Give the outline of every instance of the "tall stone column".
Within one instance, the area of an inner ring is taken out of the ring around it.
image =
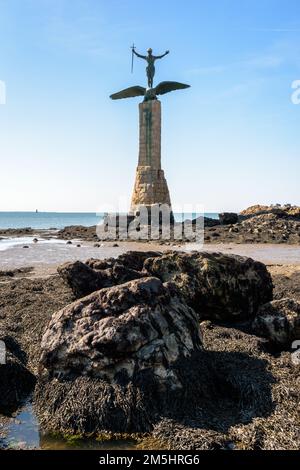
[[[149,208],[154,205],[166,204],[171,208],[170,196],[164,172],[161,168],[161,102],[156,100],[139,103],[139,157],[134,188],[131,203],[131,211],[134,215],[139,209],[141,205]]]

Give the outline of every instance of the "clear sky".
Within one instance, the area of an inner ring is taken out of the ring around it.
[[[115,101],[109,99],[110,94],[128,86],[145,84],[145,63],[136,59],[133,76],[130,70],[130,46],[134,41],[138,51],[143,53],[151,46],[155,55],[170,49],[170,54],[158,63],[155,81],[174,80],[191,84],[192,88],[162,96],[163,124],[162,159],[173,201],[180,203],[203,203],[206,211],[238,210],[255,203],[300,203],[299,176],[300,172],[299,137],[300,105],[291,104],[292,82],[300,79],[300,0],[184,0],[0,0],[0,80],[5,81],[7,94],[6,104],[0,106],[0,210],[81,211],[96,211],[105,203],[115,203],[119,197],[130,199],[138,153],[138,99]]]

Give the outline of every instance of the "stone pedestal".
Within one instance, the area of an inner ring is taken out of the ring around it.
[[[131,213],[135,214],[139,210],[141,206],[145,206],[149,209],[151,206],[165,204],[171,208],[171,204],[169,192],[164,172],[161,168],[161,103],[157,100],[143,102],[139,104],[139,126],[140,130],[139,141],[139,158],[131,204]]]

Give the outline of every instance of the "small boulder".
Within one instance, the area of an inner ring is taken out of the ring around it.
[[[295,340],[300,338],[300,303],[293,299],[287,298],[273,301],[261,306],[253,323],[253,330],[260,336],[268,338],[273,343],[284,348],[287,347],[291,347],[291,343]]]
[[[219,214],[219,220],[221,225],[230,225],[238,223],[238,214],[236,213],[229,213],[225,212]]]
[[[219,225],[220,225],[220,221],[217,219],[213,219],[208,217],[204,217],[204,227],[213,227]],[[193,219],[193,223],[194,225],[197,221],[197,219]]]
[[[103,260],[95,259],[90,259],[85,263],[78,261],[71,263],[67,263],[57,268],[58,272],[66,281],[77,298],[82,297],[102,288],[115,286],[135,279],[147,276],[142,272],[144,263],[147,258],[161,256],[161,252],[146,252],[130,251],[121,255],[117,258],[111,258]]]
[[[105,281],[101,275],[84,263],[80,261],[77,261],[73,263],[66,263],[58,267],[57,270],[60,275],[69,285],[72,289],[76,297],[82,297],[91,293],[103,287],[108,287]]]

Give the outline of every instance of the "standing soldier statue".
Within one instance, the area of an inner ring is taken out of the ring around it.
[[[146,68],[146,72],[148,80],[148,88],[152,89],[153,87],[153,81],[155,73],[155,68],[154,64],[157,59],[161,59],[170,53],[167,50],[164,54],[157,56],[155,56],[151,53],[153,52],[151,48],[150,47],[147,51],[148,55],[146,56],[140,54],[136,52],[135,47],[136,46],[132,46],[132,52],[138,57],[147,61],[148,64]]]

